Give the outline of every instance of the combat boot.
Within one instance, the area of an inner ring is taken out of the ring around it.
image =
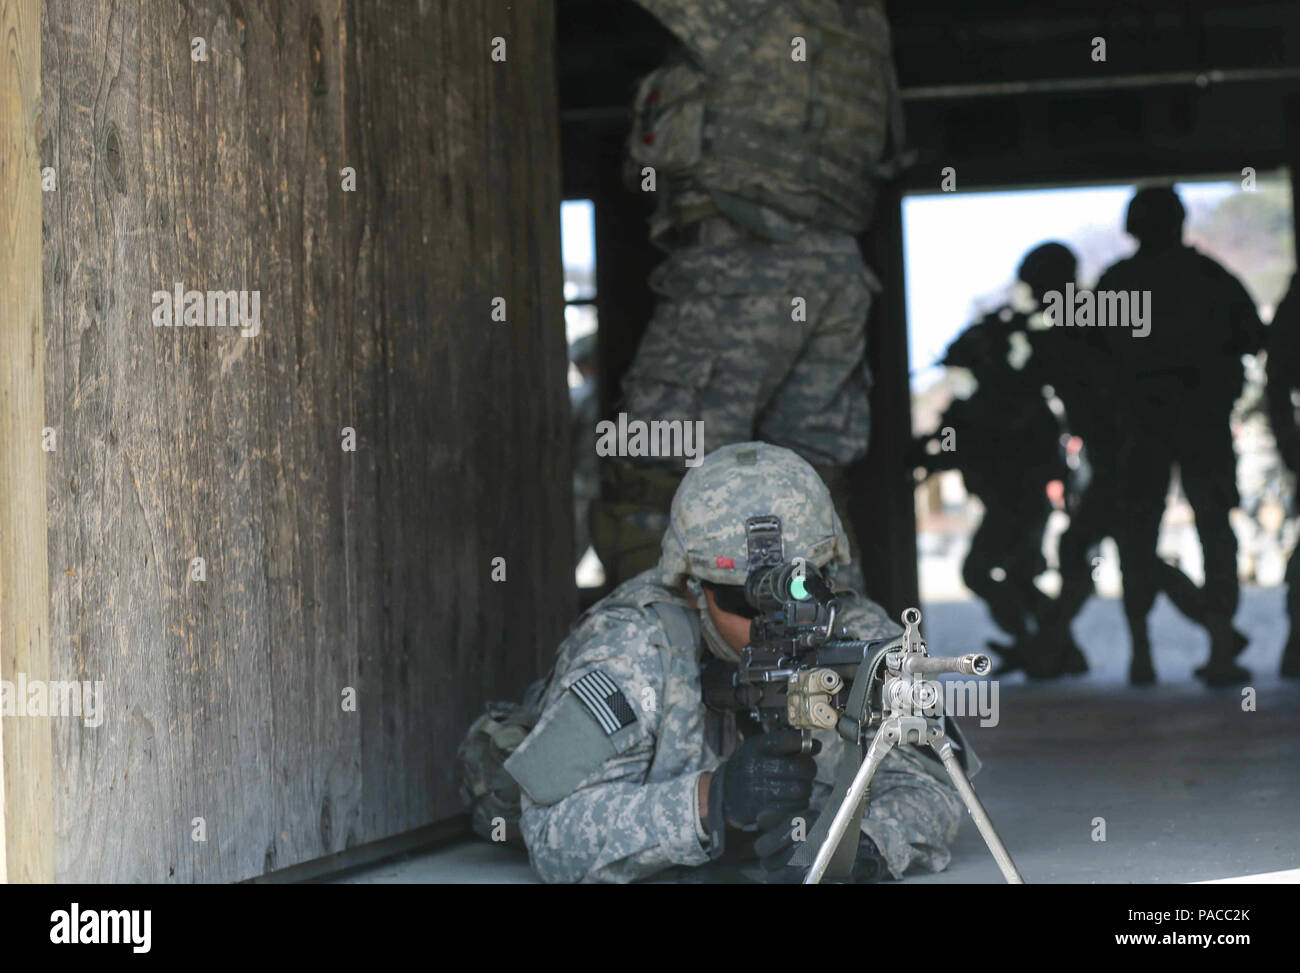
[[[1235,650],[1230,658],[1234,658],[1242,652],[1246,647],[1249,641],[1247,636],[1240,631],[1234,628],[1232,631],[1232,641],[1235,647]],[[1194,671],[1197,676],[1201,676],[1209,671],[1212,663],[1208,662]]]
[[[1152,661],[1149,639],[1145,637],[1139,638],[1134,637],[1132,655],[1129,668],[1129,684],[1134,685],[1150,685],[1156,683],[1156,677]]]
[[[1206,623],[1211,635],[1211,645],[1210,658],[1206,664],[1196,670],[1195,674],[1211,687],[1220,687],[1242,683],[1251,677],[1249,671],[1232,660],[1245,648],[1246,640],[1244,635],[1232,628],[1229,622],[1212,620]]]
[[[1284,650],[1279,671],[1280,675],[1288,677],[1300,677],[1300,638],[1292,636],[1288,641]]]
[[[1064,634],[1052,635],[1045,632],[1036,637],[1025,656],[1023,666],[1027,676],[1032,679],[1050,679],[1065,675],[1073,675],[1088,672],[1089,666],[1086,658],[1068,630]]]

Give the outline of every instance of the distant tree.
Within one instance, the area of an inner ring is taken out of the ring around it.
[[[1269,318],[1285,292],[1295,265],[1293,227],[1290,187],[1284,179],[1260,179],[1254,192],[1241,191],[1223,199],[1205,213],[1189,213],[1187,241],[1218,260],[1239,277],[1261,310]]]

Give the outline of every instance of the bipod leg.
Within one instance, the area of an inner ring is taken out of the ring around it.
[[[856,811],[864,798],[871,779],[886,755],[898,739],[898,729],[887,721],[876,734],[846,794],[831,823],[825,839],[820,847],[803,884],[819,884],[836,850],[840,844],[851,822],[856,819]],[[887,728],[893,732],[886,732]]]
[[[981,802],[972,787],[953,751],[950,741],[943,735],[938,740],[931,743],[967,807],[978,829],[1008,884],[1025,884]]]

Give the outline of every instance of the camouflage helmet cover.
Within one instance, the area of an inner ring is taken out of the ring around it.
[[[785,559],[801,556],[820,567],[832,562],[850,563],[849,543],[826,486],[812,466],[790,450],[758,441],[725,445],[706,456],[700,465],[688,470],[673,498],[669,525],[663,537],[660,567],[663,582],[674,586],[685,575],[719,584],[742,585],[748,574],[747,519],[772,514],[780,519]]]

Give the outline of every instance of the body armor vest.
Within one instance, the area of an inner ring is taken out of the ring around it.
[[[720,212],[748,230],[776,240],[794,234],[789,221],[857,234],[868,225],[874,200],[873,182],[891,168],[881,164],[893,119],[893,140],[899,141],[901,116],[893,74],[888,24],[880,0],[776,0],[761,7],[758,16],[735,25],[725,38],[680,38],[693,56],[650,73],[639,86],[629,144],[629,182],[642,185],[646,167],[653,167],[660,205],[652,235]],[[719,17],[716,22],[735,24],[735,18]]]

